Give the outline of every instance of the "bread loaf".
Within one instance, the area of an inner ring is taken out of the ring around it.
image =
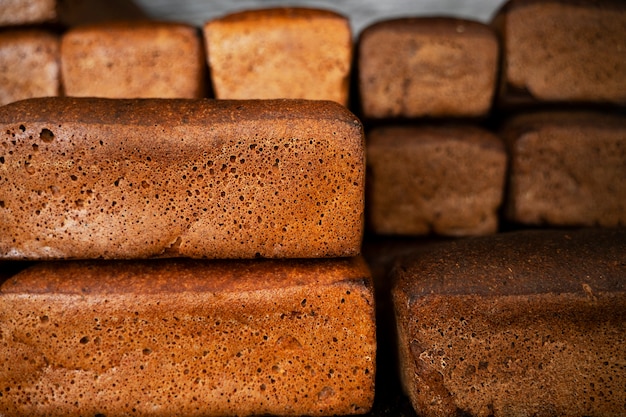
[[[205,58],[200,36],[196,29],[190,25],[145,21],[147,22],[110,22],[76,27],[66,32],[62,38],[61,48],[62,70],[65,92],[66,96],[121,98],[200,98],[205,95],[204,78]]]
[[[311,257],[351,256],[359,253],[363,230],[364,142],[360,121],[342,106],[331,102],[291,100],[261,101],[171,100],[120,100],[77,98],[23,100],[0,108],[0,185],[0,259],[143,258],[158,256],[185,256],[198,258]]]
[[[47,262],[22,272],[0,286],[0,414],[5,416],[164,415],[190,416],[261,415],[325,415],[365,413],[373,402],[376,349],[373,294],[369,271],[360,257],[326,260],[288,260],[212,261],[186,260]]]
[[[367,137],[368,183],[368,223],[373,231],[380,234],[419,235],[434,233],[442,235],[461,236],[495,233],[498,228],[498,211],[503,199],[507,157],[503,142],[491,133],[478,127],[458,125],[443,126],[389,126],[372,129]]]
[[[453,241],[426,248],[399,262],[394,270],[395,285],[393,292],[399,336],[400,371],[405,389],[419,416],[549,416],[624,416],[626,400],[626,371],[624,367],[626,328],[626,231],[622,229],[589,229],[577,231],[526,231]]]
[[[57,0],[3,0],[0,9],[0,26],[13,26],[31,24],[38,24],[54,20],[58,17],[57,8]]]
[[[0,33],[0,105],[2,105],[23,99],[35,97],[56,96],[60,94],[60,63],[59,40],[58,36],[48,31],[35,29],[23,30],[12,29]]]
[[[585,1],[575,0],[555,0],[543,1],[511,0],[506,3],[495,16],[494,25],[500,33],[503,45],[502,85],[500,102],[505,106],[539,101],[556,102],[597,102],[626,104],[626,65],[624,40],[626,36],[626,6],[623,1],[615,0]]]
[[[556,225],[560,226],[591,225],[611,226],[626,225],[626,149],[624,145],[626,134],[626,119],[622,116],[589,112],[572,112],[544,112],[522,115],[509,119],[501,132],[510,149],[511,161],[507,202],[507,216],[511,221],[532,225]]]
[[[399,117],[410,118],[427,116],[448,117],[484,116],[490,111],[495,90],[498,61],[498,41],[492,29],[482,23],[451,18],[403,18],[379,22],[368,27],[361,33],[359,41],[358,70],[360,97],[364,117],[375,119]]]
[[[219,99],[265,99],[288,98],[331,100],[347,106],[348,88],[352,56],[352,40],[349,22],[345,17],[330,11],[300,8],[274,8],[239,12],[207,22],[204,27],[205,41],[215,96]]]

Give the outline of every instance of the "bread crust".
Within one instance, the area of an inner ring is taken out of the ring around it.
[[[353,256],[359,253],[363,233],[364,143],[361,122],[342,106],[331,102],[287,100],[265,101],[169,100],[123,100],[56,98],[18,102],[0,109],[3,154],[0,166],[0,256],[7,259],[130,258],[185,256],[198,258],[313,257]]]

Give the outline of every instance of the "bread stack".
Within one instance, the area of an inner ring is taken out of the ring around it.
[[[449,17],[410,17],[376,22],[353,38],[347,17],[332,11],[288,7],[242,11],[208,21],[200,28],[180,23],[116,21],[53,28],[56,93],[38,92],[29,100],[8,99],[0,115],[0,415],[337,415],[352,414],[421,416],[624,415],[625,394],[626,276],[624,101],[626,73],[622,57],[626,9],[619,1],[511,1],[495,14],[491,25]],[[28,73],[18,52],[18,74],[2,69],[0,76],[31,84],[42,72]],[[65,4],[39,1],[65,23]]]
[[[6,280],[0,285],[0,415],[324,415],[365,413],[373,404],[376,351],[374,303],[370,271],[359,254],[363,233],[365,154],[362,125],[351,112],[336,102],[305,99],[204,100],[204,56],[198,32],[186,25],[149,23],[94,24],[65,31],[60,44],[65,97],[38,98],[15,102],[0,108],[3,153],[0,162],[0,256],[5,260],[39,261]],[[328,87],[338,101],[347,96],[346,73]],[[338,45],[348,51],[342,65],[349,68],[350,47]]]

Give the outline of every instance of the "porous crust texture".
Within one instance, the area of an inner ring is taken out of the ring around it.
[[[55,20],[57,17],[57,0],[3,0],[0,9],[0,26],[12,26],[43,23]]]
[[[60,42],[58,36],[44,30],[27,29],[23,30],[14,29],[0,32],[0,106],[19,100],[35,97],[58,96],[60,92]]]
[[[404,18],[379,22],[365,29],[359,38],[358,67],[359,87],[364,118],[378,119],[402,117],[407,118],[427,116],[447,117],[484,116],[490,112],[495,91],[498,62],[498,42],[494,31],[486,25],[472,21],[450,18]]]
[[[259,101],[191,100],[125,100],[58,98],[23,101],[0,108],[0,149],[0,256],[6,259],[133,258],[184,256],[197,258],[314,257],[354,256],[360,252],[363,229],[365,157],[362,127],[356,116],[334,102],[291,100]]]
[[[331,100],[347,106],[349,81],[352,62],[352,37],[348,19],[339,14],[323,10],[299,8],[274,8],[240,12],[207,22],[204,27],[205,41],[215,96],[220,99],[259,99],[292,98],[322,100]]]
[[[582,0],[557,0],[543,1],[511,0],[496,14],[494,25],[500,33],[503,44],[503,59],[501,100],[505,102],[514,100],[529,101],[534,100],[556,102],[600,102],[622,104],[626,103],[626,61],[624,55],[626,48],[623,41],[626,36],[626,7],[623,1],[607,0],[596,1]]]
[[[409,235],[424,235],[432,233],[442,235],[461,236],[491,234],[498,230],[499,217],[498,211],[503,199],[507,162],[506,150],[503,141],[486,130],[477,127],[460,125],[443,126],[391,126],[372,129],[367,136],[368,192],[368,227],[378,234]]]
[[[165,260],[139,261],[81,261],[41,263],[9,279],[0,288],[0,412],[3,416],[166,415],[188,416],[307,415],[357,414],[368,412],[373,402],[376,352],[373,292],[368,268],[361,258],[341,258],[329,260],[261,260],[239,261]]]
[[[507,416],[518,415],[551,416],[620,416],[624,414],[626,372],[624,339],[626,335],[626,284],[624,269],[626,262],[626,230],[588,229],[579,231],[524,231],[455,241],[426,248],[398,263],[393,273],[396,280],[393,294],[399,337],[400,368],[403,386],[420,416]]]
[[[532,113],[511,118],[505,125],[501,133],[508,143],[511,160],[506,215],[511,221],[532,225],[578,226],[594,226],[613,227],[626,224],[626,141],[626,118],[622,116],[589,112],[553,112]]]
[[[203,46],[197,29],[189,25],[163,22],[107,22],[98,24],[80,26],[69,30],[63,35],[61,43],[62,74],[64,83],[65,95],[77,97],[135,98],[202,98],[205,94],[205,60]]]

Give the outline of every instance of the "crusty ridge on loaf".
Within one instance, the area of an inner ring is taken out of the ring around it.
[[[144,258],[158,256],[179,256],[220,258],[352,256],[359,253],[363,227],[364,148],[362,126],[356,117],[342,106],[332,102],[295,100],[239,101],[191,100],[117,100],[78,98],[47,98],[19,102],[0,108],[0,150],[0,257],[14,259],[109,258]]]
[[[254,415],[324,415],[364,413],[371,407],[374,394],[376,340],[375,336],[373,291],[369,270],[362,258],[294,260],[213,260],[165,259],[145,261],[90,261],[42,262],[0,285],[0,388],[0,415],[17,415],[193,415],[197,416]]]

